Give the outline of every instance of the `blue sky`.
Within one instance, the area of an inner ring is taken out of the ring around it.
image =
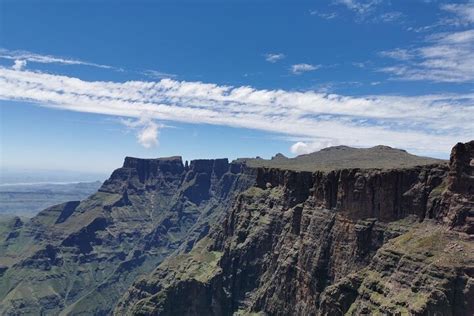
[[[124,156],[152,157],[181,155],[186,159],[200,158],[256,156],[269,157],[278,152],[292,156],[339,144],[363,147],[383,144],[406,149],[412,153],[447,158],[453,143],[474,139],[474,56],[474,1],[386,1],[382,0],[284,1],[0,1],[0,132],[2,168],[59,169],[82,171],[108,172],[121,165]]]

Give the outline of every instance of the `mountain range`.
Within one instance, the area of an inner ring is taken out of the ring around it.
[[[289,158],[279,154],[269,160],[258,158],[196,160],[183,162],[181,157],[146,159],[126,157],[123,166],[113,172],[96,193],[81,201],[71,201],[45,209],[28,221],[18,217],[0,221],[0,314],[7,315],[353,315],[370,314],[403,315],[473,315],[474,308],[474,141],[454,145],[449,161],[415,156],[401,150],[384,146],[362,149],[340,146],[327,148],[315,153]]]

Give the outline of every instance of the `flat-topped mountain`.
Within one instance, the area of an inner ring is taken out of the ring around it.
[[[278,168],[283,169],[301,171],[328,171],[340,169],[352,169],[356,168],[365,169],[384,169],[407,168],[416,166],[447,163],[447,161],[427,157],[423,157],[410,154],[404,150],[392,148],[388,146],[379,145],[371,148],[354,148],[346,146],[339,146],[329,147],[313,153],[301,155],[294,158],[288,158],[280,154],[275,156],[270,160],[249,158],[237,159],[240,161],[245,161],[249,166],[256,167]]]
[[[290,159],[278,153],[272,160],[240,159],[229,163],[227,159],[204,159],[183,163],[181,157],[146,159],[126,157],[123,166],[115,170],[95,194],[82,201],[72,201],[45,209],[30,220],[15,218],[0,222],[0,315],[108,315],[225,315],[242,314],[295,315],[424,314],[459,315],[473,313],[474,307],[468,299],[474,292],[472,270],[474,263],[472,237],[474,233],[474,165],[474,141],[454,146],[449,164],[445,161],[411,155],[403,151],[382,146],[366,149],[338,146]]]

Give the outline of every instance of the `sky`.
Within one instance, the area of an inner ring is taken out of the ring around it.
[[[104,1],[50,1],[0,0],[0,160],[2,169],[61,170],[100,172],[108,173],[121,165],[125,156],[154,157],[181,155],[185,159],[206,158],[269,157],[280,152],[290,157],[337,145],[369,147],[381,144],[404,149],[414,154],[447,158],[454,143],[474,139],[474,1],[399,0],[257,1]]]

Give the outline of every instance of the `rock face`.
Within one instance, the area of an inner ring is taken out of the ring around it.
[[[402,315],[472,315],[474,311],[474,245],[471,234],[472,196],[472,163],[474,142],[455,145],[449,166],[444,163],[382,170],[354,169],[308,172],[256,167],[256,184],[239,195],[221,225],[217,226],[189,252],[168,258],[150,274],[136,281],[121,299],[115,310],[115,315],[225,315],[258,313],[272,315],[341,315],[381,314]]]
[[[447,190],[443,191],[441,197],[434,201],[434,205],[437,209],[439,219],[447,223],[452,227],[456,229],[470,234],[474,234],[474,141],[465,144],[459,143],[453,148],[450,159],[450,171],[446,181],[447,186]]]
[[[156,159],[140,159],[127,157],[122,168],[117,169],[95,194],[81,202],[70,202],[49,208],[41,212],[29,222],[22,223],[19,219],[7,225],[8,233],[0,234],[0,315],[30,314],[106,314],[113,308],[117,300],[138,275],[149,272],[173,251],[184,251],[191,248],[195,242],[208,232],[210,225],[219,220],[235,195],[249,187],[254,181],[252,174],[242,174],[242,164],[229,163],[226,159],[193,161],[186,167],[180,157]]]
[[[373,314],[396,315],[473,315],[474,311],[473,178],[474,141],[454,146],[449,165],[444,161],[414,156],[403,151],[383,146],[366,149],[356,149],[343,146],[329,148],[313,154],[290,158],[278,155],[271,160],[243,159],[230,163],[226,159],[196,160],[183,164],[180,157],[153,159],[126,158],[123,167],[116,170],[95,194],[80,202],[69,202],[46,209],[28,222],[15,218],[0,223],[0,314],[91,315],[235,315],[250,314],[281,315],[350,315]]]

